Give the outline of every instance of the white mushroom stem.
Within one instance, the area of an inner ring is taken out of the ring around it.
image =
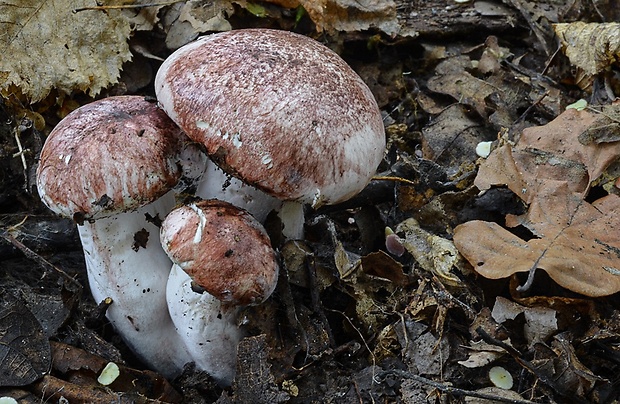
[[[282,234],[286,239],[293,240],[300,240],[304,239],[304,226],[305,222],[304,207],[302,203],[294,201],[285,201],[278,210],[278,215],[282,223]]]
[[[244,333],[237,324],[238,308],[233,306],[227,308],[223,306],[221,301],[208,293],[197,293],[192,288],[192,279],[178,265],[174,265],[168,278],[167,295],[168,309],[172,318],[178,334],[187,347],[192,358],[198,368],[206,371],[223,386],[230,386],[235,373],[236,355],[237,346]]]
[[[260,222],[264,223],[270,211],[277,211],[283,225],[282,234],[286,239],[303,239],[305,218],[303,208],[303,204],[292,201],[283,202],[250,185],[245,184],[240,180],[227,174],[214,163],[210,159],[207,163],[206,172],[200,181],[195,195],[203,199],[219,199],[230,203],[249,212]]]
[[[227,174],[216,165],[212,160],[207,161],[207,167],[204,175],[199,183],[196,193],[197,196],[203,199],[216,199],[228,202],[251,213],[259,222],[263,223],[271,211],[279,208],[283,204],[278,199],[267,194],[256,188],[246,184],[238,179]]]
[[[158,200],[135,211],[104,218],[78,226],[85,257],[87,271],[92,294],[96,302],[100,302],[109,297],[113,300],[105,315],[135,354],[149,366],[167,377],[174,377],[182,371],[183,365],[192,360],[176,332],[168,311],[165,293],[166,284],[172,263],[163,250],[159,241],[159,228],[145,219],[148,215],[153,218],[163,219],[175,204],[174,195],[170,192]],[[135,240],[148,235],[148,240],[142,246]]]

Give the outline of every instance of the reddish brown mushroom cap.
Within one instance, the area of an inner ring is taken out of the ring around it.
[[[381,115],[371,92],[362,80],[336,53],[308,37],[284,31],[261,29],[248,29],[226,32],[205,37],[178,50],[166,60],[158,72],[155,84],[159,102],[172,119],[193,139],[206,145],[207,151],[221,168],[245,182],[281,199],[312,203],[316,206],[346,200],[361,190],[371,178],[382,158],[385,146],[385,138]]]
[[[177,208],[168,215],[162,224],[160,237],[164,249],[174,263],[178,265],[198,284],[221,301],[238,305],[258,304],[268,298],[276,286],[278,270],[276,258],[268,237],[261,224],[247,212],[226,202],[215,200],[206,200]]]
[[[38,190],[43,202],[56,213],[79,220],[100,218],[123,211],[133,210],[158,198],[170,190],[178,181],[182,173],[178,163],[178,156],[184,136],[180,130],[157,105],[138,96],[121,96],[108,98],[88,104],[74,111],[62,120],[49,135],[42,150],[37,175]]]

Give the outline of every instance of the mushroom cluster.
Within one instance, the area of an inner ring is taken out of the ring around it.
[[[226,387],[234,378],[236,345],[243,334],[237,324],[238,308],[263,302],[274,290],[278,276],[277,256],[261,223],[272,209],[280,212],[286,238],[303,237],[303,205],[319,206],[343,202],[365,188],[384,155],[385,139],[381,115],[369,88],[337,54],[310,38],[289,32],[265,29],[249,29],[209,35],[177,50],[162,65],[154,82],[159,106],[138,96],[112,97],[85,105],[67,116],[50,134],[43,148],[37,173],[37,186],[43,202],[56,213],[73,218],[78,225],[92,294],[96,301],[112,298],[107,317],[134,352],[150,367],[171,378],[179,374],[186,362],[194,362]],[[197,202],[176,207],[175,186],[184,173],[199,179]],[[209,161],[196,147],[206,151]]]

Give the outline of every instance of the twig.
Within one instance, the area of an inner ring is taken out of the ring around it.
[[[379,180],[388,181],[392,181],[401,182],[410,185],[414,186],[417,185],[415,182],[408,180],[404,178],[393,176],[374,176],[370,179],[373,181]]]
[[[473,308],[468,305],[460,300],[447,290],[445,285],[441,282],[437,276],[432,276],[432,282],[438,290],[435,296],[439,302],[449,307],[458,307],[462,309],[464,313],[471,322],[476,318],[476,313]]]
[[[67,274],[66,272],[54,265],[26,246],[12,235],[9,230],[1,229],[0,232],[0,237],[11,244],[19,250],[29,259],[35,262],[45,270],[58,273],[81,290],[82,286],[77,280]],[[14,226],[9,229],[13,229],[17,226]],[[27,219],[25,217],[22,223]]]
[[[117,5],[97,6],[85,7],[73,9],[72,12],[75,13],[88,10],[101,10],[124,9],[139,9],[149,7],[165,6],[174,4],[186,1],[187,0],[178,0],[174,1],[165,2],[157,3],[144,4],[122,5]]]
[[[18,131],[15,131],[15,137],[18,148],[18,152],[14,153],[12,157],[15,157],[20,156],[21,158],[23,168],[25,173],[27,173],[28,169],[24,153],[26,150],[23,149],[20,139]]]
[[[545,98],[549,96],[550,93],[547,89],[547,91],[537,98],[529,107],[513,122],[513,126],[518,123],[524,120],[529,114],[532,110],[534,108],[540,104]]]
[[[349,324],[357,333],[360,337],[366,349],[370,353],[373,367],[373,382],[375,381],[375,377],[374,370],[376,363],[376,359],[375,355],[373,351],[368,344],[362,333],[355,325],[352,321],[344,312],[329,308],[325,308],[325,310],[335,313],[339,314],[344,317]]]
[[[616,123],[620,123],[620,119],[617,118],[607,113],[602,110],[599,110],[591,106],[587,106],[586,109],[592,112],[600,114],[606,117],[611,120],[611,121]]]
[[[466,396],[480,398],[490,400],[493,402],[500,402],[514,404],[536,404],[535,402],[528,400],[511,399],[495,395],[468,390],[458,388],[446,385],[418,375],[416,375],[404,370],[394,369],[390,370],[386,370],[378,373],[376,377],[383,378],[392,374],[428,385],[444,393],[456,396]]]
[[[555,51],[547,61],[541,73],[539,73],[543,76],[546,75],[547,72],[552,62],[559,53],[561,51],[561,47],[559,46],[558,46]]]

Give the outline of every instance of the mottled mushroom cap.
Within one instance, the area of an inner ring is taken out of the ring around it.
[[[170,117],[193,139],[204,144],[208,153],[224,171],[282,200],[295,200],[316,206],[344,201],[359,192],[370,180],[382,158],[385,146],[385,136],[381,115],[373,95],[358,75],[335,53],[315,40],[290,32],[265,29],[244,29],[206,36],[177,50],[163,64],[156,75],[155,86],[158,100]]]
[[[278,273],[277,261],[268,236],[260,223],[246,211],[220,200],[206,200],[176,208],[166,218],[162,224],[160,235],[163,247],[170,259],[187,273],[195,283],[223,302],[235,305],[247,305],[260,303],[268,298],[276,286]]]
[[[155,200],[170,190],[178,181],[182,173],[178,163],[178,158],[184,137],[181,131],[155,103],[149,102],[139,96],[122,96],[107,98],[82,106],[65,117],[53,130],[48,137],[42,150],[37,173],[37,184],[40,197],[49,208],[58,214],[73,218],[77,221],[96,219],[136,209]]]

